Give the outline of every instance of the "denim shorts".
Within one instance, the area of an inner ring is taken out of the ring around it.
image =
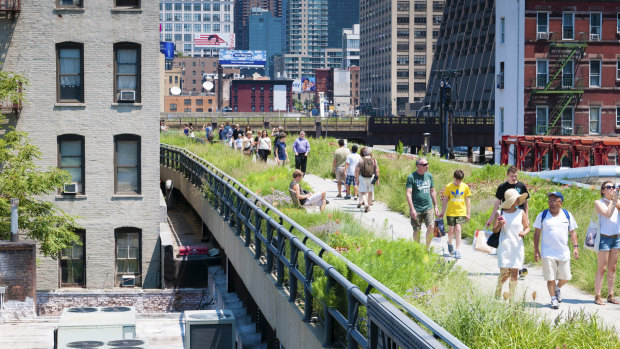
[[[600,237],[599,251],[609,251],[612,249],[620,249],[620,235],[618,235],[614,237],[606,237],[602,235]]]

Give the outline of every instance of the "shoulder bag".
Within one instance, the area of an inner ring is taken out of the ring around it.
[[[600,225],[599,216],[594,209],[586,234],[584,244],[584,248],[598,253],[600,241]],[[594,220],[596,215],[596,221]]]

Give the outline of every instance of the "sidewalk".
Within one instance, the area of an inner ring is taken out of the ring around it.
[[[550,309],[550,299],[542,273],[542,269],[538,266],[527,266],[529,274],[523,280],[519,280],[516,298],[525,300],[530,307],[536,308],[549,319],[554,319],[558,316],[565,317],[569,311],[574,312],[583,309],[585,312],[598,315],[606,325],[616,326],[616,330],[620,333],[620,305],[607,304],[603,306],[599,306],[593,303],[594,296],[586,293],[568,284],[562,287],[562,302],[559,310]],[[409,218],[399,213],[390,211],[383,202],[374,202],[369,212],[365,213],[356,207],[357,201],[350,199],[336,198],[337,192],[337,186],[334,179],[324,179],[308,173],[304,179],[315,190],[325,190],[330,203],[327,207],[328,210],[338,210],[351,213],[360,218],[360,221],[380,233],[385,225],[388,229],[382,233],[384,238],[402,238],[412,240],[412,229]],[[490,295],[494,292],[499,270],[496,256],[474,251],[470,244],[463,243],[460,250],[463,258],[456,262],[463,270],[467,271],[471,279],[478,283],[482,291]],[[440,243],[434,238],[432,244],[435,251],[447,251],[447,237],[443,237]],[[401,195],[405,201],[405,189],[401,192],[393,195]],[[504,292],[508,292],[508,281],[504,285]],[[531,296],[536,292],[536,300]],[[425,241],[423,232],[421,241]]]

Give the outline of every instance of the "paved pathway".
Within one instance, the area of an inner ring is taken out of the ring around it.
[[[529,273],[523,280],[519,280],[517,291],[519,299],[525,295],[525,300],[530,307],[538,309],[549,318],[553,319],[559,315],[563,316],[570,312],[582,309],[589,313],[597,313],[606,324],[615,326],[620,333],[620,305],[607,304],[603,306],[599,306],[593,303],[593,295],[585,293],[569,284],[562,288],[562,294],[563,302],[558,310],[551,309],[549,305],[550,299],[542,273],[542,269],[537,266],[527,266]],[[383,202],[375,202],[367,214],[356,207],[357,202],[353,199],[347,200],[336,198],[337,190],[335,180],[322,178],[308,173],[303,179],[316,190],[326,190],[330,204],[326,206],[328,210],[339,210],[352,213],[368,226],[388,238],[399,238],[412,239],[412,229],[409,218],[401,214],[389,210]],[[457,265],[468,272],[471,279],[477,281],[481,289],[490,295],[494,292],[499,269],[498,269],[496,256],[474,251],[470,244],[463,244],[461,247],[462,259],[458,260]],[[447,237],[441,240],[433,239],[432,245],[435,251],[447,251]],[[401,195],[405,201],[404,188],[402,193],[396,193],[393,195]],[[504,286],[504,292],[508,291],[508,281]],[[381,232],[386,222],[387,231]],[[531,296],[536,292],[536,300]],[[425,241],[423,235],[421,240]]]

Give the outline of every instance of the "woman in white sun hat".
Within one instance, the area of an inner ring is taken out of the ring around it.
[[[509,291],[510,297],[513,297],[516,289],[518,278],[518,271],[522,268],[524,260],[524,248],[523,237],[530,232],[529,220],[526,213],[517,207],[523,203],[527,198],[528,194],[526,193],[520,195],[516,189],[508,189],[504,195],[504,200],[496,217],[494,222],[493,229],[494,234],[500,232],[499,243],[497,250],[498,264],[500,271],[494,297],[499,298],[501,294],[503,284],[510,278],[509,287]]]

